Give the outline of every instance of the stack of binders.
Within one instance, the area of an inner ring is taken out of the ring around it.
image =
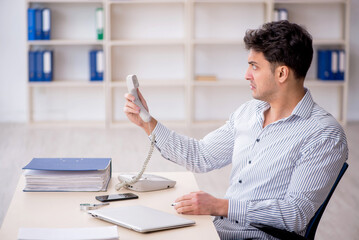
[[[31,82],[48,81],[52,81],[53,79],[53,51],[47,50],[42,50],[40,51],[29,51],[29,81]]]
[[[23,191],[28,192],[56,192],[79,191],[106,191],[111,177],[111,165],[112,163],[111,158],[33,158],[31,162],[23,168],[26,181],[26,185]]]
[[[50,40],[51,30],[51,10],[48,8],[43,8],[39,9],[35,8],[28,8],[28,40]]]
[[[103,50],[93,50],[89,52],[90,64],[90,81],[103,81],[104,67],[104,59]]]
[[[318,68],[317,75],[318,79],[323,80],[344,80],[345,62],[345,51],[343,50],[318,50],[318,62],[317,64]]]

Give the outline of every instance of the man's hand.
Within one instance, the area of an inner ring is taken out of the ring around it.
[[[228,199],[222,199],[216,198],[209,194],[202,191],[198,192],[193,192],[189,194],[183,196],[176,199],[176,204],[174,207],[178,213],[182,214],[199,215],[225,216],[226,217],[228,213]]]
[[[132,102],[132,101],[136,100],[134,96],[128,93],[127,92],[124,96],[126,100],[126,102],[124,108],[124,112],[130,121],[144,129],[148,135],[150,135],[152,130],[153,130],[157,123],[157,121],[152,117],[150,124],[147,123],[143,121],[139,115],[140,109],[136,104]],[[140,91],[137,88],[137,92],[140,100],[147,111],[148,111],[149,113],[147,104]]]

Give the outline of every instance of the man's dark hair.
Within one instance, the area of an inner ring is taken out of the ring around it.
[[[280,21],[263,24],[261,28],[252,30],[247,30],[244,39],[246,49],[251,49],[257,52],[262,52],[266,60],[270,62],[272,67],[272,72],[274,72],[275,67],[279,64],[284,64],[293,70],[295,77],[299,79],[302,78],[304,79],[311,64],[313,54],[312,37],[305,29],[298,25],[284,20],[286,21]]]

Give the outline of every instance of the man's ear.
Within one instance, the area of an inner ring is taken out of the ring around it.
[[[277,70],[277,73],[276,74],[280,83],[283,83],[288,79],[289,75],[289,69],[288,67],[283,65],[284,66],[278,66],[276,70]]]

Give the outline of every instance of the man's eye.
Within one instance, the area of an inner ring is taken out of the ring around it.
[[[257,70],[257,66],[253,65],[252,66],[253,70]]]

